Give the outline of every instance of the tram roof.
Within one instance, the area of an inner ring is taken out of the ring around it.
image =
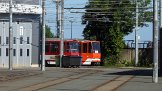
[[[86,42],[100,42],[95,40],[90,40],[78,39],[64,39],[64,41],[73,41]],[[62,39],[58,38],[46,38],[46,41],[60,41]]]
[[[46,41],[60,41],[62,39],[58,38],[46,38]],[[64,39],[64,41],[78,41],[75,39]]]

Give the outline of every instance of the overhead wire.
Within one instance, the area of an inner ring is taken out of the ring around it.
[[[78,22],[82,22],[82,18],[81,20],[83,14],[88,13],[96,13],[97,16],[97,14],[100,15],[111,15],[112,13],[110,12],[86,12],[86,10],[102,10],[104,11],[104,9],[100,8],[85,8],[85,5],[87,5],[91,3],[96,3],[98,4],[94,4],[97,6],[101,5],[105,6],[107,5],[107,6],[111,5],[110,3],[117,4],[121,4],[119,3],[114,3],[117,1],[103,1],[87,0],[83,0],[81,1],[85,1],[83,3],[79,3],[77,2],[81,0],[79,0],[65,0],[65,6],[64,10],[65,9],[64,13],[66,13],[64,19],[65,17],[65,22],[67,22],[71,20],[69,17],[72,16],[74,20],[75,18],[76,20],[80,19],[80,21],[75,21]],[[56,5],[55,0],[46,0],[53,3],[48,3],[46,7],[46,8],[51,9],[47,11],[49,12],[46,12],[46,16],[49,16],[46,18],[50,18],[46,20],[48,20],[55,21],[55,22],[50,22],[48,21],[48,23],[56,23],[56,21],[55,16],[56,18]],[[103,18],[99,19],[98,20],[99,21],[103,21]],[[147,9],[152,9],[152,7],[147,7]],[[126,7],[128,8],[132,8],[132,9],[135,7]],[[132,6],[133,4],[133,0],[132,1]],[[92,20],[92,21],[96,21],[97,20]],[[128,3],[124,3],[122,4],[126,4]],[[98,3],[102,3],[103,4],[100,4]],[[74,2],[76,4],[73,4]],[[106,4],[104,3],[108,3],[108,4]],[[143,8],[141,7],[140,7],[141,9]],[[89,19],[87,18],[86,18],[84,19]],[[72,1],[73,3],[71,3]],[[56,27],[56,24],[55,25]]]

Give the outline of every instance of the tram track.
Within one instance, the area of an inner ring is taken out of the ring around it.
[[[124,75],[120,76],[122,75],[118,76],[101,84],[91,89],[90,91],[115,91],[120,87],[135,77],[133,76],[125,76],[127,75],[123,76]]]
[[[54,86],[67,82],[82,78],[96,73],[100,72],[102,71],[87,71],[85,72],[81,73],[83,72],[78,72],[77,74],[69,75],[69,76],[56,79],[52,79],[48,81],[42,82],[35,84],[34,84],[27,86],[12,90],[9,91],[35,91],[46,88],[53,86]]]
[[[5,72],[1,71],[0,74],[1,72],[0,77],[0,82],[11,82],[16,80],[20,80],[28,77],[37,76],[43,74],[40,72],[35,72],[21,71],[9,72],[3,71]]]

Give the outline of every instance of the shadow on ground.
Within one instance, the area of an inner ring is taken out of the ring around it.
[[[104,74],[107,75],[128,75],[141,76],[152,76],[153,74],[153,70],[149,69],[142,70],[144,69],[140,70],[142,69],[140,69],[138,70],[132,70],[119,72],[112,73]],[[160,74],[159,72],[159,77],[162,77],[162,73]]]

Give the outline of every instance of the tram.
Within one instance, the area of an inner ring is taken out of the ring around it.
[[[62,61],[63,60],[62,64],[64,65],[62,66],[78,66],[82,65],[80,63],[82,62],[80,62],[81,60],[77,58],[80,58],[78,46],[78,41],[74,40],[64,40],[64,48],[63,57]],[[60,43],[61,43],[60,39],[56,38],[46,38],[45,51],[45,60],[46,66],[53,65],[54,65],[58,66],[60,63]]]
[[[64,40],[64,45],[63,60],[62,58],[63,62],[62,61],[63,66],[67,67],[68,66],[73,66],[77,67],[81,65],[95,65],[100,64],[101,60],[100,43],[99,41],[83,40],[67,39],[68,40]],[[54,65],[58,66],[60,63],[60,39],[56,38],[46,38],[45,51],[45,60],[46,66],[53,65]]]
[[[82,58],[82,65],[96,65],[100,64],[101,60],[101,55],[100,46],[100,42],[98,41],[84,40],[80,40],[79,43],[80,47],[79,45],[79,53]]]

